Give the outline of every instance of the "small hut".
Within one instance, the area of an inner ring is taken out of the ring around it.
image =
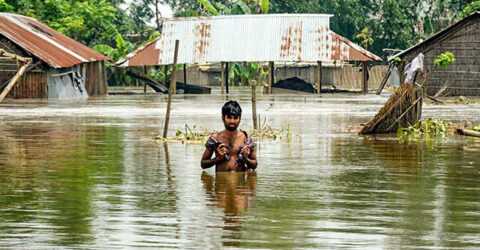
[[[422,42],[396,55],[404,61],[410,61],[420,53],[425,55],[424,61],[427,77],[426,87],[428,95],[436,95],[439,91],[444,90],[443,95],[457,96],[461,95],[468,96],[480,96],[480,40],[480,12],[477,12],[439,32]],[[446,68],[441,68],[435,67],[433,62],[437,56],[446,51],[452,52],[455,56],[455,62]]]
[[[80,43],[52,29],[33,18],[9,13],[0,13],[0,49],[19,56],[31,58],[33,62],[28,72],[23,75],[10,92],[7,97],[14,98],[66,98],[82,96],[92,96],[105,95],[107,91],[105,68],[105,62],[108,58]],[[7,58],[0,58],[0,91],[18,71],[17,62]]]

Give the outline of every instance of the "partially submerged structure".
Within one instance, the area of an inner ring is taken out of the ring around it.
[[[10,92],[8,97],[17,98],[66,98],[105,95],[107,91],[105,68],[105,62],[108,58],[80,43],[52,29],[33,18],[9,13],[0,13],[0,48],[13,54],[33,59],[32,66],[19,80]],[[17,63],[9,58],[0,58],[0,92],[15,74],[17,70]]]
[[[322,63],[340,64],[346,61],[363,62],[363,68],[367,69],[367,61],[380,61],[381,58],[368,51],[330,30],[329,24],[331,15],[319,14],[275,14],[271,15],[242,15],[203,17],[179,18],[169,19],[164,22],[163,31],[158,39],[138,49],[117,64],[126,67],[134,67],[150,65],[169,65],[173,63],[174,44],[176,39],[180,41],[178,64],[201,64],[222,63],[222,78],[228,93],[228,62],[268,62],[270,66],[270,87],[274,80],[274,63],[285,62],[302,62],[313,63],[317,66],[315,89],[320,90],[322,76],[321,67]],[[364,69],[364,88],[367,89],[367,73]],[[187,81],[186,72],[183,80]]]
[[[396,55],[404,61],[410,61],[420,53],[425,55],[425,66],[427,77],[426,87],[428,95],[434,95],[438,92],[445,89],[444,95],[454,95],[476,96],[480,95],[480,29],[480,11],[475,13],[439,32],[422,42]],[[455,56],[455,62],[446,68],[434,67],[434,61],[437,56],[446,51],[452,52]]]

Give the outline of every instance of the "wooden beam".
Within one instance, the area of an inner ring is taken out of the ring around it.
[[[226,94],[229,94],[229,64],[227,61],[225,64],[225,86]]]
[[[362,63],[363,82],[363,94],[368,94],[368,77],[369,79],[368,70],[368,62],[365,61],[363,62]]]
[[[168,65],[164,65],[163,67],[164,75],[164,85],[167,86],[168,86],[168,76],[167,78],[168,72]]]
[[[275,66],[273,61],[269,62],[269,81],[267,89],[267,93],[270,94],[272,94],[273,90],[272,89],[273,84],[274,86],[275,80]]]
[[[321,93],[322,83],[321,78],[322,80],[322,63],[321,61],[317,61],[316,76],[316,84],[317,94],[319,94]]]
[[[183,81],[186,85],[187,83],[187,73],[186,64],[184,64],[183,67],[183,80],[185,81]]]
[[[390,64],[384,77],[383,78],[381,83],[378,89],[377,90],[376,94],[379,95],[380,95],[386,85],[387,82],[392,72],[394,65],[395,64],[391,63]]]
[[[225,72],[224,67],[225,69],[225,63],[222,62],[220,68],[221,66],[221,81],[220,85],[221,89],[221,94],[224,95],[225,93],[225,88],[224,90],[225,86],[224,85],[225,81]]]
[[[144,75],[148,76],[146,75],[148,75],[148,71],[147,66],[143,66]],[[144,88],[144,95],[146,95],[147,87],[145,86],[147,86],[146,82],[143,82]]]
[[[167,138],[168,129],[170,117],[171,106],[172,96],[174,92],[176,85],[176,78],[175,69],[177,62],[178,53],[179,45],[179,40],[175,40],[175,46],[174,53],[173,66],[170,85],[170,90],[168,96],[166,113],[165,120],[163,135],[163,138]]]
[[[252,96],[252,115],[253,127],[256,131],[258,128],[257,114],[256,103],[256,84],[251,84]]]

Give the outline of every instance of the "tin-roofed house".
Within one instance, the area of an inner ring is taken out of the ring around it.
[[[181,17],[164,20],[162,33],[160,37],[136,50],[117,62],[118,66],[129,67],[138,67],[158,65],[169,65],[173,63],[174,47],[175,41],[179,39],[178,64],[193,65],[207,65],[218,64],[216,75],[221,75],[221,71],[225,71],[223,80],[217,80],[221,85],[224,81],[228,93],[228,81],[229,63],[250,62],[268,63],[270,68],[269,93],[275,81],[275,65],[288,64],[307,64],[312,65],[309,74],[316,92],[321,93],[322,81],[327,80],[327,70],[322,71],[322,67],[333,65],[342,65],[346,62],[360,62],[366,70],[368,62],[381,61],[381,58],[330,30],[330,14],[266,14],[264,15],[232,15],[205,17]],[[358,75],[361,80],[361,89],[368,90],[368,74],[351,71],[352,75]],[[188,75],[186,71],[178,77],[184,82],[188,82]],[[346,77],[335,76],[336,84],[345,82]],[[209,84],[214,81],[211,77],[204,77]],[[196,81],[200,78],[194,75],[191,80]],[[329,75],[334,78],[333,73]]]
[[[427,81],[426,85],[428,94],[433,95],[440,94],[444,95],[457,96],[461,95],[468,96],[480,96],[480,12],[477,12],[439,32],[422,42],[396,55],[405,61],[410,61],[420,53],[424,53],[424,63],[427,73]],[[437,56],[447,51],[452,52],[455,56],[455,62],[447,67],[443,68],[434,66],[434,61]]]
[[[80,43],[52,29],[33,18],[9,13],[0,13],[0,49],[23,57],[32,58],[34,67],[24,74],[7,96],[13,98],[67,98],[93,96],[105,95],[107,91],[105,68],[105,62],[108,58]],[[0,58],[0,90],[5,87],[8,82],[16,73],[18,69],[16,62],[6,58]]]

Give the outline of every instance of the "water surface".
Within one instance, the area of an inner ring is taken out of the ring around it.
[[[290,140],[258,141],[259,171],[247,175],[235,173],[216,174],[213,170],[203,171],[198,167],[204,145],[156,142],[154,138],[161,133],[165,108],[165,96],[113,96],[91,99],[87,102],[59,102],[40,100],[11,100],[0,105],[0,248],[82,248],[138,248],[143,247],[193,249],[217,248],[262,249],[316,249],[320,248],[385,249],[411,248],[418,249],[478,249],[480,245],[480,139],[453,136],[444,140],[419,143],[403,143],[390,136],[360,136],[353,132],[370,118],[386,100],[385,96],[326,94],[319,97],[314,95],[300,96],[285,95],[261,96],[257,107],[262,118],[275,128],[290,126],[294,136]],[[218,94],[210,96],[176,96],[173,105],[171,135],[186,124],[214,130],[221,130],[220,108],[225,99]],[[424,116],[458,121],[469,120],[480,123],[480,105],[426,105]],[[235,90],[231,98],[240,100],[245,112],[241,126],[248,131],[251,123],[251,110],[248,92]]]

